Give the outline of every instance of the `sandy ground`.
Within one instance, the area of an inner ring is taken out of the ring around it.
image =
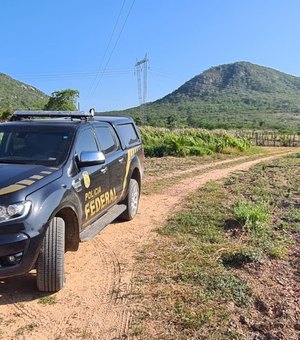
[[[187,178],[158,194],[142,196],[138,215],[133,221],[124,223],[115,223],[109,226],[94,239],[81,244],[78,252],[66,254],[66,287],[59,292],[50,296],[36,291],[34,272],[22,277],[8,279],[0,281],[0,339],[101,339],[128,339],[128,329],[131,321],[133,308],[130,304],[128,297],[131,292],[131,286],[134,269],[135,257],[140,247],[148,243],[155,235],[153,229],[163,224],[171,212],[180,208],[180,204],[184,198],[208,181],[221,179],[236,171],[246,171],[252,166],[262,161],[273,159],[280,156],[274,155],[248,162],[245,157],[242,164],[232,166],[228,161],[226,169],[208,170],[204,174],[201,166],[202,174],[192,178]]]

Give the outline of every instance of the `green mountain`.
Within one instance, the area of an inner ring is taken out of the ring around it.
[[[18,109],[40,109],[44,106],[48,99],[48,96],[34,87],[18,81],[0,72],[0,112],[7,110],[12,111]]]
[[[191,79],[174,92],[161,99],[159,103],[170,103],[186,101],[196,101],[216,105],[221,112],[225,109],[231,109],[232,104],[241,108],[251,110],[257,109],[262,110],[280,111],[284,110],[293,111],[300,109],[300,78],[296,77],[277,71],[273,69],[245,62],[238,62],[236,63],[214,67]],[[225,108],[228,104],[229,108]]]
[[[196,76],[168,95],[139,109],[135,108],[127,111],[139,120],[139,115],[152,125],[172,125],[180,126],[185,125],[209,128],[251,128],[300,130],[300,78],[280,72],[276,70],[246,62],[237,62],[211,68]]]

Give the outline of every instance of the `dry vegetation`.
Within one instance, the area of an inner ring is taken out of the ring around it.
[[[227,179],[225,183],[211,182],[188,199],[183,210],[171,217],[165,226],[157,230],[159,236],[154,243],[148,245],[138,257],[139,272],[136,278],[135,298],[140,307],[132,328],[132,334],[141,339],[299,339],[300,334],[299,285],[300,270],[299,263],[300,217],[299,213],[300,203],[300,153],[266,164],[257,165],[251,172],[236,174]]]

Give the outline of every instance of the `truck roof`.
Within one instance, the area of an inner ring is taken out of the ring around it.
[[[93,117],[95,121],[100,121],[107,122],[115,124],[122,124],[130,122],[133,122],[133,119],[130,117],[118,115],[111,116],[105,115],[98,115]]]
[[[123,124],[128,123],[132,123],[133,119],[129,117],[125,116],[117,115],[96,115],[90,110],[89,112],[79,111],[33,111],[30,110],[26,111],[15,111],[12,116],[11,121],[18,124],[21,122],[27,124],[40,124],[44,125],[46,124],[75,125],[79,124],[83,122],[91,122],[95,121],[102,122],[106,122],[115,125]]]

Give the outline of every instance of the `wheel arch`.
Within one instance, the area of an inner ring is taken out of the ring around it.
[[[65,224],[65,250],[68,251],[75,251],[78,249],[80,240],[79,235],[79,225],[78,218],[74,210],[70,207],[64,207],[55,213],[55,217],[60,217],[64,220]]]
[[[140,171],[138,167],[135,167],[132,172],[130,178],[129,176],[129,180],[131,179],[135,179],[137,182],[139,186],[140,191],[141,189],[141,175]]]

